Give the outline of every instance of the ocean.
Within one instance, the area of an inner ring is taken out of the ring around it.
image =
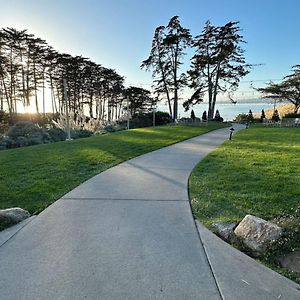
[[[254,113],[256,112],[261,113],[262,108],[265,110],[274,108],[274,103],[268,103],[261,100],[257,100],[257,102],[251,100],[251,102],[237,102],[236,104],[230,103],[216,103],[216,109],[218,109],[221,117],[223,117],[224,121],[230,121],[234,119],[238,114],[248,114],[250,109]],[[191,110],[193,109],[196,116],[201,118],[204,110],[208,111],[208,103],[202,103],[194,106],[187,112],[185,113],[181,103],[178,108],[179,118],[186,117],[190,117]],[[158,108],[159,110],[168,112],[167,106],[159,104]]]

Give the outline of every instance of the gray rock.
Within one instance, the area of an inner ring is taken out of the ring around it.
[[[291,271],[294,272],[300,273],[300,251],[296,251],[283,255],[278,259],[282,267],[286,268]]]
[[[258,252],[264,252],[269,244],[279,239],[282,235],[282,229],[278,226],[272,223],[251,215],[246,215],[236,228],[234,232],[237,237],[241,238],[245,245],[251,249]]]
[[[27,211],[23,209],[19,208],[8,208],[10,209],[6,209],[0,210],[0,223],[9,224],[15,224],[20,222],[29,217],[30,217],[30,213]]]
[[[220,222],[212,224],[213,229],[214,229],[218,236],[220,236],[223,240],[228,241],[229,241],[234,231],[238,224],[237,222],[232,223],[228,222]]]

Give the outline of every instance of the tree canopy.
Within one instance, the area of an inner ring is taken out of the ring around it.
[[[243,41],[243,37],[239,34],[240,30],[238,22],[230,22],[222,26],[213,26],[208,20],[201,34],[195,37],[192,44],[196,51],[195,55],[191,58],[191,67],[188,73],[190,85],[188,86],[194,90],[193,96],[184,103],[185,110],[188,110],[190,106],[199,103],[203,101],[205,94],[208,94],[208,118],[212,120],[218,93],[227,91],[228,90],[232,91],[238,88],[240,79],[249,73],[250,65],[245,63],[244,52],[240,45]]]
[[[178,16],[174,16],[170,20],[167,26],[158,26],[155,30],[149,57],[142,62],[141,68],[144,68],[148,70],[152,69],[152,75],[154,79],[155,91],[159,97],[166,96],[170,114],[175,121],[178,116],[178,102],[179,98],[178,93],[180,89],[186,85],[186,78],[185,74],[179,71],[183,56],[185,55],[184,50],[186,48],[190,45],[191,37],[189,29],[187,29],[181,26]]]
[[[257,90],[262,93],[264,98],[274,99],[278,101],[288,101],[294,105],[294,113],[298,113],[300,106],[300,65],[296,65],[292,67],[292,74],[286,76],[281,83],[276,84],[272,82],[269,83],[267,87],[263,88],[258,88]]]
[[[45,114],[47,108],[51,107],[53,114],[65,112],[65,103],[63,95],[63,79],[67,81],[68,93],[69,111],[74,114],[79,111],[84,111],[88,113],[90,117],[108,121],[118,120],[126,108],[125,97],[124,77],[118,74],[115,70],[107,68],[84,57],[80,56],[74,56],[64,53],[59,53],[44,40],[36,37],[25,30],[17,30],[13,28],[4,28],[0,30],[0,111],[7,110],[11,116],[18,112],[18,108],[23,107],[25,109],[30,106],[35,106],[36,112]],[[51,96],[46,98],[46,90],[49,89]],[[139,99],[142,100],[148,101],[147,97]],[[150,93],[148,90],[143,93]],[[142,104],[139,105],[141,110]],[[132,101],[136,101],[136,97]]]
[[[129,99],[129,104],[128,108],[131,116],[135,115],[138,112],[145,112],[150,111],[153,107],[154,103],[154,99],[151,96],[151,92],[142,88],[130,86],[124,90],[124,95],[126,99]]]

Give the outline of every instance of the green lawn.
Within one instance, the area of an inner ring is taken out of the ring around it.
[[[72,141],[40,145],[9,150],[0,151],[0,209],[12,207],[20,207],[28,210],[32,213],[38,213],[66,193],[87,179],[121,162],[145,153],[218,128],[224,125],[211,124],[207,126],[165,126],[124,131]]]
[[[247,214],[252,214],[267,220],[275,222],[285,228],[285,236],[276,248],[270,250],[264,258],[264,262],[276,269],[279,265],[274,261],[279,254],[296,249],[300,250],[300,144],[300,128],[271,128],[253,127],[237,133],[232,141],[228,141],[205,158],[194,170],[190,178],[190,193],[194,215],[209,227],[213,222],[222,221],[239,221]],[[287,274],[293,279],[300,282],[300,276],[293,274]]]

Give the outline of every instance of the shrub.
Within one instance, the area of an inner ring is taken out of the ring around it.
[[[223,122],[223,119],[220,115],[219,110],[216,110],[215,116],[216,117],[212,120],[218,122]]]
[[[33,136],[35,137],[40,136],[44,138],[49,138],[49,136],[45,130],[37,126],[31,122],[29,121],[22,121],[18,122],[8,130],[7,134],[10,138],[15,139],[20,136],[29,138]]]
[[[135,114],[130,121],[130,128],[134,128],[149,127],[153,125],[153,114],[145,113],[137,113],[139,114]]]
[[[250,109],[248,114],[248,118],[247,121],[249,122],[253,122],[254,119],[253,114],[251,109]]]
[[[172,119],[170,115],[168,114],[170,113],[164,112],[159,111],[155,113],[155,121],[156,125],[165,125],[172,122]],[[151,113],[150,113],[151,115],[153,114]]]
[[[280,120],[279,114],[277,109],[275,109],[274,113],[273,111],[272,120],[275,122],[281,121]]]
[[[105,126],[104,129],[105,131],[110,132],[115,132],[116,130],[114,126],[110,124],[110,125]]]
[[[130,121],[130,128],[135,128],[148,127],[153,126],[153,112],[144,113],[140,112],[140,113],[135,114]],[[160,126],[160,125],[164,125],[170,123],[172,120],[169,114],[165,112],[163,112],[159,111],[155,113],[155,125]],[[127,121],[125,121],[121,123],[120,124],[121,127],[126,125]]]
[[[18,122],[8,130],[6,139],[4,139],[4,143],[6,144],[6,148],[11,148],[20,147],[39,144],[51,142],[51,138],[45,129],[41,128],[29,121],[21,121]]]
[[[246,123],[248,120],[248,115],[246,114],[239,114],[235,117],[234,121],[240,123]]]
[[[262,123],[265,118],[266,118],[265,113],[263,108],[261,112],[260,122]]]
[[[77,139],[82,138],[89,137],[93,135],[93,132],[88,130],[71,130],[71,138],[73,139]]]
[[[51,141],[51,142],[55,142],[62,141],[66,140],[67,136],[66,132],[63,130],[59,128],[51,128],[47,131],[50,137]]]
[[[285,118],[300,118],[300,114],[298,113],[287,113],[289,114],[285,114],[284,117]]]

